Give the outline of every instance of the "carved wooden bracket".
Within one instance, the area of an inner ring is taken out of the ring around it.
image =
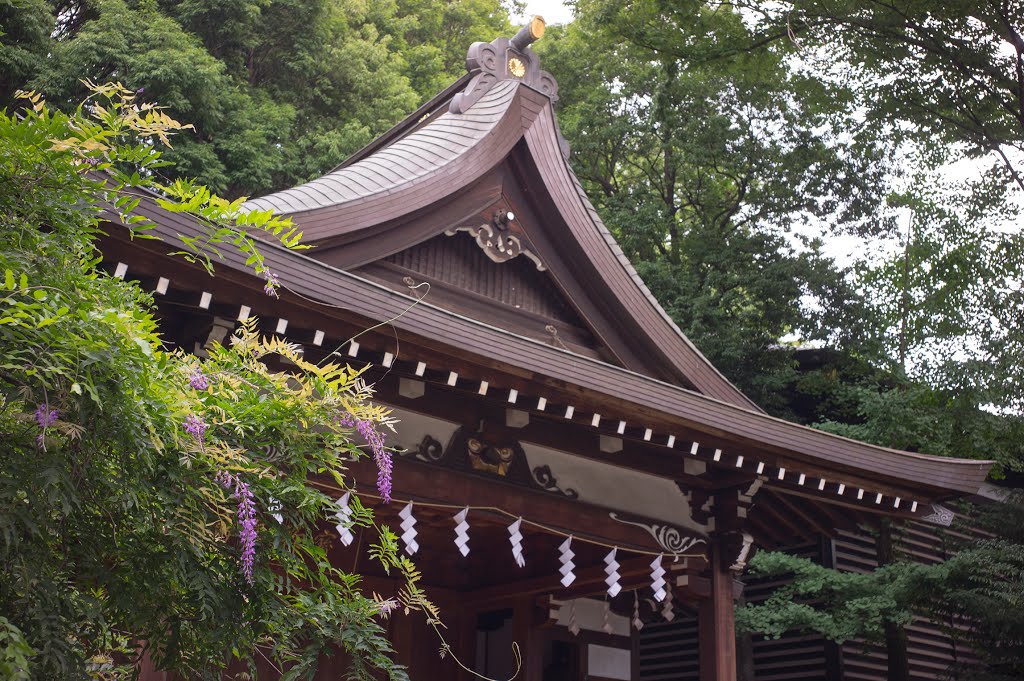
[[[694,536],[676,526],[651,522],[647,520],[630,520],[627,514],[611,511],[609,517],[618,522],[639,527],[647,531],[667,554],[678,554],[685,553],[699,543],[706,543],[703,538]]]
[[[921,517],[921,521],[945,527],[951,526],[955,516],[953,511],[937,504],[932,504],[932,513]]]
[[[463,427],[457,430],[446,447],[428,434],[417,447],[404,451],[403,455],[417,460],[508,482],[574,499],[580,497],[575,489],[561,487],[550,467],[546,465],[540,465],[530,468],[525,453],[517,440],[499,439],[480,430]]]

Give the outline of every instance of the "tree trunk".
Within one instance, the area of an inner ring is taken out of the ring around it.
[[[903,626],[892,622],[885,622],[885,637],[888,667],[888,681],[910,681],[908,646],[907,634]],[[890,520],[883,518],[876,545],[876,552],[879,567],[895,562],[896,558],[892,535],[892,524]]]

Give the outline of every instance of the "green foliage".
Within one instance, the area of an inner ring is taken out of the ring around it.
[[[1024,83],[1019,76],[1024,60],[1024,5],[1017,1],[977,3],[970,0],[908,0],[897,4],[881,0],[794,0],[781,2],[741,1],[755,27],[754,39],[747,46],[774,42],[796,52],[824,78],[842,77],[855,85],[856,95],[873,127],[887,136],[893,134],[933,149],[958,146],[970,157],[996,157],[1004,177],[1024,189],[1020,152],[1024,147]]]
[[[869,573],[841,572],[822,567],[804,558],[773,552],[757,553],[750,565],[750,575],[756,577],[789,576],[793,580],[775,590],[763,604],[745,607],[739,611],[738,622],[742,629],[761,633],[775,639],[790,630],[819,632],[830,640],[840,643],[856,638],[881,640],[884,635],[884,622],[891,621],[902,625],[911,622],[908,596],[912,586],[902,566],[886,566]]]
[[[722,371],[762,405],[777,408],[779,383],[791,373],[791,358],[771,348],[787,333],[812,338],[830,333],[832,322],[855,296],[833,262],[821,254],[821,243],[804,235],[823,231],[819,225],[861,224],[883,197],[879,190],[886,160],[872,144],[860,138],[840,95],[792,71],[781,57],[771,52],[722,54],[723,46],[750,39],[741,16],[727,7],[709,8],[700,3],[620,2],[580,2],[577,21],[539,44],[547,68],[558,75],[560,87],[559,119],[573,150],[572,164],[599,211],[658,299],[681,328]]]
[[[950,678],[993,681],[1009,681],[1024,676],[1024,557],[1024,507],[1018,494],[1006,502],[974,510],[967,515],[995,536],[969,542],[945,539],[954,554],[944,563],[927,565],[918,562],[898,561],[868,573],[846,573],[824,568],[804,558],[769,552],[758,553],[749,565],[753,577],[792,579],[760,604],[743,606],[736,615],[739,628],[776,638],[787,631],[815,632],[839,643],[855,639],[882,640],[887,622],[905,626],[917,617],[925,617],[943,627],[947,634],[978,653],[983,664],[948,669]]]
[[[161,191],[149,170],[162,164],[160,143],[184,127],[118,86],[101,86],[89,103],[70,116],[51,111],[37,95],[26,95],[29,107],[16,115],[0,114],[0,559],[0,674],[7,678],[128,678],[144,651],[157,666],[193,678],[217,678],[230,663],[254,669],[257,659],[269,660],[290,678],[313,678],[320,657],[340,650],[351,658],[353,678],[407,677],[394,663],[380,622],[388,604],[360,593],[358,576],[335,569],[315,539],[333,514],[335,490],[348,488],[343,460],[364,454],[340,415],[389,426],[388,414],[371,404],[354,371],[341,365],[310,365],[285,341],[257,337],[253,320],[243,325],[228,348],[212,347],[206,360],[162,350],[148,293],[99,269],[96,239],[101,229],[128,229],[145,237],[148,223],[132,213],[142,192]],[[255,271],[269,277],[248,231],[264,229],[292,248],[297,237],[287,222],[269,215],[246,215],[201,187],[178,182],[159,201],[169,209],[187,213],[207,229],[185,254],[208,264],[221,248],[242,248]],[[419,575],[384,533],[376,558],[408,580],[403,603],[437,617],[416,583]],[[255,539],[251,578],[244,567],[248,550],[237,485],[227,490],[218,477],[233,475],[252,495]],[[372,515],[354,500],[356,523],[372,527]],[[287,359],[290,373],[274,373],[267,364]]]
[[[70,104],[86,96],[82,80],[119,80],[140,91],[139,101],[158,101],[195,125],[196,135],[181,139],[165,157],[174,164],[162,170],[172,178],[196,177],[214,192],[234,198],[286,187],[322,174],[390,127],[420,103],[463,74],[466,49],[473,40],[488,40],[511,31],[507,8],[498,0],[364,2],[357,0],[251,0],[227,3],[220,0],[73,0],[63,3],[40,0],[9,0],[0,4],[0,106],[12,104],[15,89],[31,87],[44,92],[51,101]]]

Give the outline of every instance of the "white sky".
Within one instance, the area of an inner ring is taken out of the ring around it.
[[[562,24],[570,22],[573,17],[571,10],[566,3],[559,0],[527,0],[525,4],[525,10],[523,14],[519,16],[513,15],[512,20],[514,25],[525,23],[527,18],[534,15],[538,15],[542,16],[547,24]]]

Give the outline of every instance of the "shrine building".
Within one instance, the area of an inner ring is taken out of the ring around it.
[[[870,528],[887,518],[914,527],[950,521],[945,501],[977,493],[992,462],[933,457],[866,444],[770,417],[732,385],[679,330],[645,286],[588,199],[569,164],[569,148],[555,118],[558,85],[529,47],[544,31],[537,17],[516,36],[470,46],[465,75],[332,171],[309,183],[248,201],[247,207],[289,215],[313,249],[293,252],[268,241],[262,247],[268,265],[281,279],[280,298],[269,297],[240,254],[227,250],[211,278],[201,267],[167,254],[200,230],[186,215],[164,212],[148,199],[138,208],[155,222],[160,241],[131,241],[124,230],[111,230],[102,247],[108,267],[155,292],[162,335],[170,345],[200,352],[207,342],[224,340],[244,318],[259,317],[261,330],[299,344],[312,362],[337,351],[376,387],[376,398],[398,416],[393,501],[385,506],[374,496],[376,471],[370,459],[351,464],[350,475],[379,520],[410,539],[428,596],[440,606],[453,656],[485,678],[508,679],[516,672],[515,643],[522,658],[521,681],[675,680],[734,681],[738,676],[733,607],[744,591],[740,577],[754,550],[814,546]],[[389,636],[413,681],[475,678],[438,650],[441,642],[419,616],[394,616],[387,621]],[[334,564],[366,575],[365,588],[386,595],[396,587],[365,553],[370,538],[346,542],[333,529],[325,538]],[[324,661],[323,679],[341,676],[344,659]],[[756,678],[798,678],[782,670],[772,677],[769,659]]]

